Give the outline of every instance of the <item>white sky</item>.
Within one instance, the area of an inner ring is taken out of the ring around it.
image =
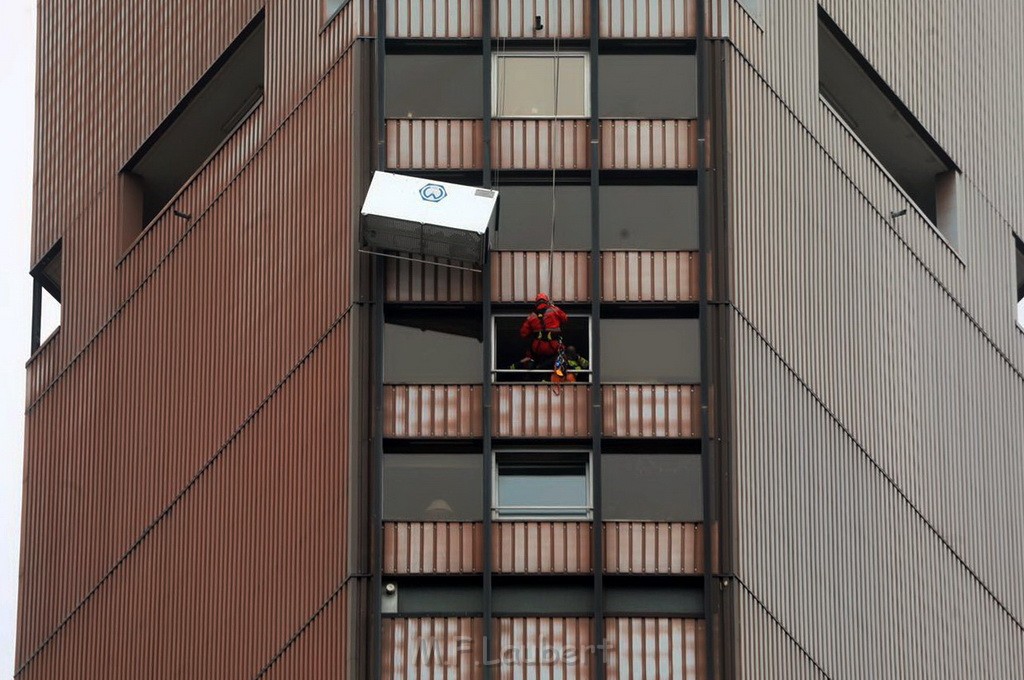
[[[0,678],[12,677],[16,620],[22,474],[25,365],[29,351],[31,304],[31,287],[28,273],[31,206],[35,36],[35,0],[0,0],[0,91],[3,103],[0,107],[0,267]]]

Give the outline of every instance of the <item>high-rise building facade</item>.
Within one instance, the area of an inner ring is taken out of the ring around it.
[[[1020,580],[1024,469],[1024,129],[1014,123],[1024,59],[1012,46],[1024,12],[1016,3],[721,0],[182,0],[172,3],[58,0],[41,4],[32,261],[34,312],[26,414],[26,451],[16,678],[545,678],[659,680],[722,678],[1024,678],[1024,580]],[[375,169],[499,192],[499,218],[486,263],[365,252],[359,209]],[[534,339],[519,332],[542,292],[567,314],[561,338],[581,356],[571,383],[520,362]],[[59,328],[44,327],[58,305]]]

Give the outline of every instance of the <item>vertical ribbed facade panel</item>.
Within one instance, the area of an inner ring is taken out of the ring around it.
[[[696,36],[697,16],[697,0],[600,0],[600,29],[602,38],[691,38]]]
[[[384,389],[384,435],[390,437],[435,438],[463,438],[480,436],[482,425],[482,387],[473,385],[386,385]]]
[[[527,170],[550,169],[589,169],[589,124],[587,120],[563,119],[502,119],[493,121],[491,146],[493,167],[498,170],[504,169]]]
[[[680,251],[609,251],[601,253],[602,274],[601,279],[603,300],[621,302],[695,302],[699,300],[700,288],[699,253]]]
[[[609,573],[662,575],[694,575],[702,573],[704,568],[703,526],[698,523],[634,521],[605,521],[604,526],[604,537],[605,571]]]
[[[493,36],[499,38],[585,38],[589,36],[590,16],[590,0],[481,0],[485,2],[492,1]],[[537,29],[535,19],[538,15],[541,19],[541,28]]]
[[[387,165],[389,169],[403,170],[420,169],[453,170],[482,168],[483,162],[483,136],[482,121],[467,119],[387,119],[386,125]]]
[[[384,522],[383,574],[459,574],[480,573],[483,555],[482,524],[478,522]]]
[[[698,438],[701,433],[701,413],[700,385],[603,385],[602,392],[603,418],[603,435],[610,437]]]
[[[482,619],[473,617],[419,617],[415,618],[387,618],[383,620],[382,663],[382,677],[386,680],[483,680],[483,668],[481,654],[483,650]]]
[[[588,252],[560,251],[496,251],[491,253],[492,261],[491,266],[492,296],[493,302],[533,302],[538,293],[545,292],[560,303],[589,301],[590,289],[590,258]]]
[[[532,677],[538,680],[591,680],[593,669],[593,646],[596,642],[591,619],[578,617],[497,617],[494,622],[495,637],[491,658],[499,662],[494,677],[498,680],[518,680]]]
[[[385,295],[388,302],[414,303],[419,302],[479,302],[482,295],[482,287],[481,274],[464,268],[461,263],[439,258],[429,258],[419,261],[388,258],[385,267]]]
[[[564,384],[556,386],[547,383],[543,384],[508,385],[495,385],[493,400],[493,434],[498,437],[590,437],[590,406],[589,402],[590,386],[583,384]]]
[[[705,641],[706,629],[704,621],[694,619],[668,618],[611,617],[605,621],[606,638],[605,642],[609,650],[607,658],[607,679],[612,680],[703,680],[708,677],[707,670]]]
[[[696,120],[634,120],[630,119],[616,120],[601,120],[600,141],[601,169],[613,170],[697,169],[698,153]]]
[[[494,523],[493,546],[493,564],[496,573],[515,574],[578,574],[591,572],[593,568],[591,542],[592,522],[518,521],[502,521]]]
[[[434,39],[455,38],[479,38],[482,34],[482,3],[478,0],[387,0],[385,11],[387,18],[387,37],[394,38]]]

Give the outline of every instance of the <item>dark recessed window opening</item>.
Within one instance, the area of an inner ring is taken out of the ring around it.
[[[264,88],[264,23],[262,13],[238,37],[135,154],[122,171],[125,182],[125,237],[130,241],[161,212],[185,184],[262,101]]]
[[[483,481],[482,456],[470,454],[384,453],[383,518],[387,521],[483,521],[482,487]]]
[[[603,453],[602,458],[602,500],[603,518],[607,521],[654,521],[699,522],[703,518],[701,456],[673,453],[625,453],[621,454]]]
[[[532,304],[524,304],[522,314],[494,314],[492,335],[494,380],[498,382],[535,382],[550,381],[558,361],[562,360],[565,372],[572,375],[575,382],[588,382],[592,367],[590,354],[591,338],[590,315],[567,313],[568,321],[561,326],[561,334],[544,332],[539,337],[535,332],[522,336],[524,323],[534,309]],[[550,350],[557,347],[560,338],[561,350],[551,354]],[[559,301],[551,300],[557,306]]]
[[[524,118],[584,118],[589,116],[589,54],[582,52],[507,52],[494,55],[492,65],[492,108],[495,118],[509,117]]]
[[[1015,292],[1017,303],[1017,322],[1024,328],[1024,242],[1015,238],[1016,285]]]
[[[700,325],[697,319],[621,319],[601,318],[601,341],[602,381],[610,383],[700,384]]]
[[[591,493],[588,452],[502,452],[495,455],[494,478],[494,517],[498,519],[538,519],[542,518],[573,519],[589,519],[591,515]]]
[[[885,169],[911,200],[951,243],[957,243],[957,209],[956,190],[958,170],[955,164],[831,19],[823,11],[819,11],[819,88],[822,97]],[[904,206],[893,206],[893,213],[898,213]]]
[[[41,344],[58,330],[61,324],[62,274],[61,242],[58,242],[39,262],[30,272],[33,279],[33,305],[31,335],[31,351],[35,351]]]
[[[431,310],[422,314],[390,315],[384,329],[384,382],[388,384],[477,384],[483,382],[482,325],[478,315],[453,313],[442,310]]]

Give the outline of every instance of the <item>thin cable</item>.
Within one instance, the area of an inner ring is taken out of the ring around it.
[[[561,126],[558,115],[560,59],[559,54],[559,37],[554,37],[553,67],[554,107],[552,125],[549,137],[549,161],[551,165],[551,222],[548,267],[548,278],[547,295],[552,295],[553,277],[553,255],[555,238],[556,218],[556,184],[555,139]]]

